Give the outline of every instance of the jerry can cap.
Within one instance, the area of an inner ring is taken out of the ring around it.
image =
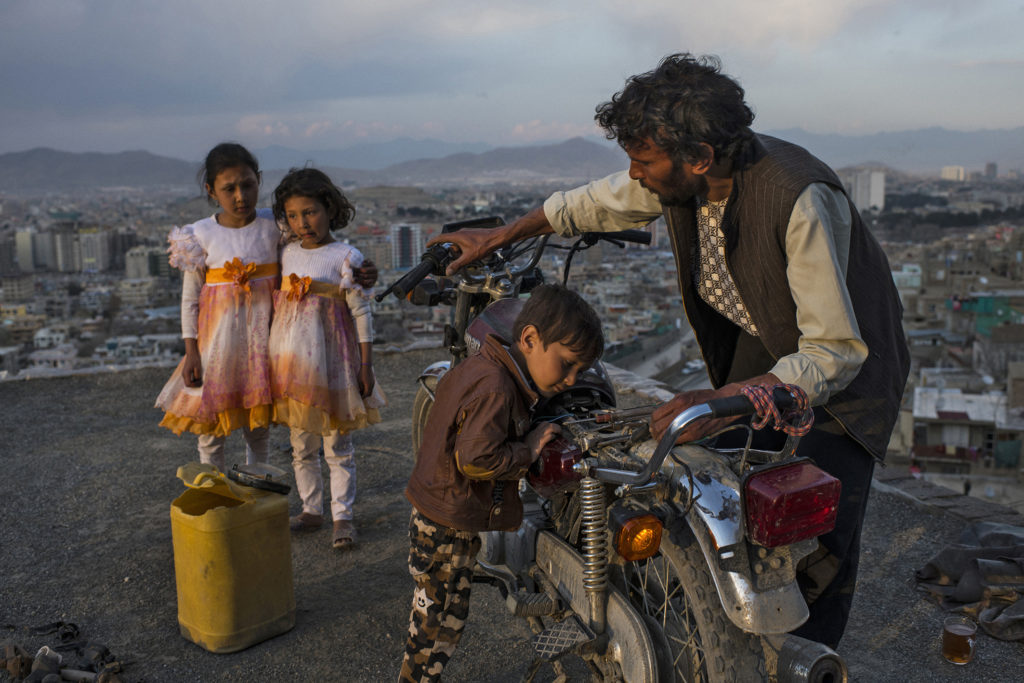
[[[177,476],[188,487],[194,489],[201,489],[220,496],[247,503],[252,497],[252,493],[246,490],[246,488],[230,480],[213,465],[196,462],[192,462],[178,467]]]

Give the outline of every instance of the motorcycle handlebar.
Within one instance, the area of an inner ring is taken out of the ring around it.
[[[677,439],[689,425],[697,419],[747,415],[754,413],[754,404],[745,396],[739,395],[712,400],[705,403],[693,405],[677,415],[659,441],[645,467],[639,472],[602,468],[593,468],[592,475],[601,480],[611,483],[638,485],[644,484],[651,480],[660,468],[666,456],[675,445]],[[791,408],[795,401],[788,391],[777,387],[771,396],[781,411]]]
[[[447,243],[433,245],[423,254],[420,263],[407,272],[386,290],[374,298],[380,303],[389,293],[394,293],[397,298],[404,298],[418,284],[430,274],[443,275],[446,267],[452,258],[452,253]]]

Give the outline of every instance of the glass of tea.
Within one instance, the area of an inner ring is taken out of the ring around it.
[[[945,619],[942,637],[942,655],[950,662],[957,665],[964,665],[970,662],[974,655],[976,639],[977,625],[971,618],[960,616],[950,616]]]

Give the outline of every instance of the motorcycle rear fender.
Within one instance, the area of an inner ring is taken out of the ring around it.
[[[451,361],[438,361],[433,363],[423,370],[418,378],[418,381],[430,395],[433,401],[437,384],[441,377],[451,368]]]
[[[643,620],[626,599],[615,587],[609,584],[607,588],[606,624],[605,631],[608,637],[607,654],[621,666],[624,682],[653,681],[658,680],[656,658],[653,644]],[[577,551],[560,538],[548,531],[541,531],[536,538],[536,565],[545,573],[564,600],[586,622],[590,607],[589,599],[583,584],[584,561]]]
[[[683,491],[693,484],[692,501],[685,520],[700,545],[725,612],[733,623],[743,631],[756,634],[775,634],[789,632],[803,623],[809,615],[807,605],[793,576],[787,576],[768,589],[758,590],[748,560],[740,497],[740,481],[719,455],[697,446],[684,446],[675,448],[677,457],[689,467],[689,477],[685,468],[670,458],[666,460],[660,471],[671,480],[681,482]],[[813,539],[789,547],[791,567],[817,547],[817,542]],[[675,502],[685,505],[685,500]]]

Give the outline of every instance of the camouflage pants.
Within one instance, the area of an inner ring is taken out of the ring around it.
[[[414,508],[410,520],[410,539],[409,570],[416,584],[410,617],[409,634],[399,680],[417,683],[439,680],[445,666],[458,645],[468,615],[472,573],[480,546],[478,533],[455,530],[433,522],[422,515]]]

